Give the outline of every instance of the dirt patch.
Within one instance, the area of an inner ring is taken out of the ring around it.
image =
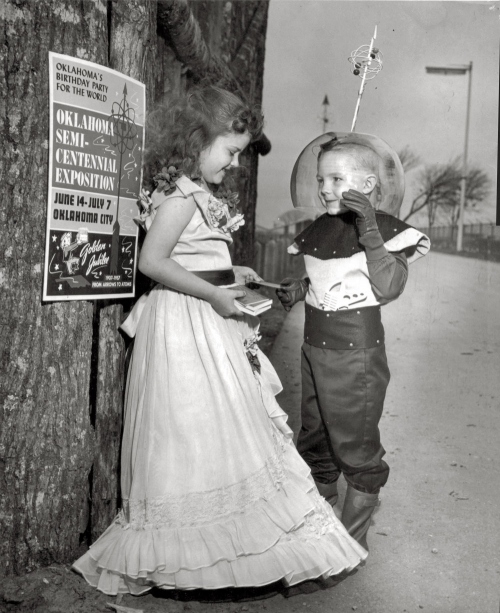
[[[55,565],[18,577],[3,578],[0,584],[0,612],[5,613],[15,612],[20,613],[30,612],[43,613],[89,613],[95,611],[112,611],[106,608],[106,602],[116,600],[108,597],[87,585],[83,579],[72,572],[68,566]]]
[[[270,288],[260,287],[256,289],[260,293],[273,300],[273,307],[259,316],[260,322],[260,333],[262,338],[259,342],[259,347],[267,357],[269,357],[275,340],[280,331],[287,314],[276,296],[275,291]]]
[[[259,613],[263,611],[270,613],[295,613],[303,610],[304,606],[303,598],[308,595],[325,591],[333,588],[348,577],[347,573],[324,580],[308,581],[286,589],[280,582],[259,588],[222,589],[218,590],[196,590],[180,592],[156,589],[142,596],[120,595],[116,597],[103,594],[86,583],[84,579],[72,571],[68,565],[53,565],[20,577],[4,578],[0,583],[0,613],[109,613],[113,611],[117,613],[208,613]]]
[[[130,613],[134,611],[148,613],[177,613],[192,612],[235,613],[241,611],[262,611],[261,601],[278,595],[277,588],[272,586],[258,590],[229,590],[181,592],[155,590],[145,595],[137,597],[129,595],[114,597],[103,594],[86,583],[84,579],[74,572],[66,565],[54,565],[22,576],[3,579],[0,585],[0,613],[92,613],[117,611],[119,613]],[[247,601],[257,597],[257,602]]]

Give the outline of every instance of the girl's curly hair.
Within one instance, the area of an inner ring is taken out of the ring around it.
[[[263,116],[259,108],[252,108],[230,92],[214,86],[205,86],[192,89],[185,95],[155,108],[149,115],[146,124],[146,146],[144,160],[146,182],[150,180],[161,168],[172,165],[189,177],[194,179],[199,178],[199,157],[201,152],[212,144],[218,136],[232,132],[240,134],[248,132],[252,141],[257,140],[261,134],[263,125]]]

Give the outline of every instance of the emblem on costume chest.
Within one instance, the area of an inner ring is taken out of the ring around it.
[[[364,302],[368,299],[367,295],[363,292],[345,288],[345,284],[341,282],[337,282],[325,293],[320,305],[323,310],[330,310],[334,311],[341,310],[346,310],[354,307]]]

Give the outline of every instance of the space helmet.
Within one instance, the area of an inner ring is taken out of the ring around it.
[[[320,146],[334,139],[339,144],[358,144],[369,148],[376,153],[379,161],[378,174],[379,178],[374,194],[373,208],[397,217],[403,200],[405,186],[404,171],[400,160],[397,154],[385,141],[374,135],[350,132],[326,132],[309,143],[300,154],[293,168],[290,185],[292,201],[295,208],[313,208],[324,210],[319,198],[316,187],[317,163]]]

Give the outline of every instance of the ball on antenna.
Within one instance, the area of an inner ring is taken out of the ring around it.
[[[354,75],[359,75],[360,73],[361,72],[357,69],[356,68],[353,72]]]
[[[376,55],[373,53],[371,53],[370,56],[372,59],[375,59]]]

